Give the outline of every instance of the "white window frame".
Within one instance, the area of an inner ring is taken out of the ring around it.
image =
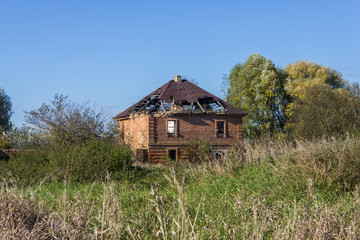
[[[177,121],[175,120],[167,120],[167,134],[172,135],[176,135],[176,131],[177,129],[176,125]],[[170,126],[170,124],[171,122],[173,126]]]

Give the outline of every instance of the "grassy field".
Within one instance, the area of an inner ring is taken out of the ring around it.
[[[1,180],[0,203],[0,239],[7,239],[104,239],[293,239],[359,239],[360,219],[360,139],[352,137],[340,140],[332,139],[313,142],[294,142],[263,140],[247,145],[245,154],[236,150],[226,158],[218,161],[195,164],[177,163],[154,165],[135,164],[127,178],[114,180],[109,174],[105,179],[86,183],[80,183],[65,181],[49,181],[45,178],[33,184],[24,185],[16,176],[8,175]]]

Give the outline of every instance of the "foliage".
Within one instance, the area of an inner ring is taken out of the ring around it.
[[[0,150],[3,149],[11,149],[12,147],[12,143],[8,136],[6,134],[2,133],[0,133]]]
[[[56,94],[53,100],[48,104],[43,103],[41,107],[26,113],[25,118],[26,122],[36,127],[47,134],[49,140],[66,144],[71,143],[80,143],[83,141],[102,138],[104,133],[104,123],[106,119],[105,114],[101,111],[97,112],[89,106],[87,102],[82,104],[75,103],[69,100],[67,96],[60,95]]]
[[[259,136],[265,133],[269,133],[284,132],[285,120],[286,122],[285,109],[289,100],[289,98],[285,90],[285,82],[286,76],[283,70],[275,67],[274,63],[259,54],[252,54],[244,64],[237,64],[232,70],[229,77],[229,83],[230,87],[227,94],[227,100],[232,104],[242,109],[248,114],[243,120],[244,126],[244,133],[251,136]]]
[[[258,54],[252,54],[245,63],[236,65],[232,70],[228,80],[227,101],[249,113],[243,120],[244,134],[250,136],[260,136],[266,134],[273,136],[279,136],[275,133],[281,133],[290,132],[293,136],[307,138],[327,136],[339,136],[349,132],[353,133],[359,129],[360,90],[356,84],[350,85],[343,78],[341,74],[333,69],[313,62],[305,61],[300,61],[286,66],[285,71],[276,67],[271,61]]]
[[[342,74],[332,69],[316,63],[307,61],[299,61],[295,63],[285,66],[285,70],[287,74],[287,83],[286,85],[287,89],[292,95],[294,97],[302,99],[305,89],[309,88],[314,85],[319,84],[325,84],[329,85],[333,89],[342,88],[346,86],[346,83],[342,76]]]
[[[11,124],[10,122],[10,118],[13,112],[12,111],[12,105],[10,97],[8,96],[4,90],[0,88],[0,131],[9,129]]]
[[[20,181],[26,184],[33,184],[45,178],[49,181],[59,181],[66,180],[72,182],[87,182],[104,179],[108,172],[114,179],[118,179],[127,176],[132,164],[132,151],[126,146],[122,146],[105,141],[99,141],[89,140],[80,145],[78,144],[56,144],[42,145],[36,148],[25,150],[21,150],[15,155],[11,156],[10,160],[1,166],[0,175],[5,176],[9,172],[19,177]]]
[[[184,154],[189,161],[194,163],[207,162],[208,162],[213,159],[213,151],[210,144],[208,140],[204,138],[193,138],[185,149]]]
[[[42,134],[43,133],[34,128],[24,125],[20,127],[12,126],[11,128],[4,132],[3,133],[1,140],[2,142],[8,144],[6,145],[8,146],[4,148],[22,149],[31,148],[37,146],[41,144],[45,144],[47,142],[44,142],[45,138]]]
[[[343,78],[341,73],[338,72],[331,68],[313,62],[305,61],[299,61],[292,64],[286,65],[285,70],[287,75],[286,86],[286,90],[291,96],[294,102],[298,100],[302,101],[306,98],[305,94],[306,90],[311,88],[315,85],[321,84],[325,84],[329,86],[333,89],[343,88],[347,87],[347,83]],[[286,111],[289,118],[291,118],[294,111],[294,103],[290,103],[287,107]]]
[[[308,139],[313,138],[317,138],[325,136],[342,136],[346,133],[354,133],[360,129],[360,98],[357,97],[348,90],[343,88],[333,89],[329,86],[325,84],[318,84],[304,90],[302,97],[294,103],[293,114],[292,119],[288,122],[286,126],[290,133],[296,138],[304,138]]]

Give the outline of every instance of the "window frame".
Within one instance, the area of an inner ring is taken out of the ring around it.
[[[166,128],[166,132],[167,136],[178,136],[178,120],[176,119],[167,119]],[[173,133],[169,132],[169,122],[174,122],[174,131]]]
[[[167,155],[172,161],[177,162],[178,162],[179,156],[179,148],[167,148]],[[170,154],[171,151],[175,151],[175,159],[171,159]]]
[[[216,120],[215,123],[215,136],[218,138],[226,138],[227,136],[227,121],[225,120]],[[219,123],[223,123],[223,133],[218,133],[218,125]]]

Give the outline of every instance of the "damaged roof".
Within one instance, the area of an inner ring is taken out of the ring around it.
[[[181,80],[180,76],[175,76],[175,80],[171,80],[142,99],[119,114],[114,117],[115,119],[127,117],[131,114],[144,113],[161,112],[165,114],[203,113],[212,113],[238,115],[245,116],[246,113],[223,100],[208,92],[194,84],[186,80]],[[176,77],[180,77],[177,81]]]

